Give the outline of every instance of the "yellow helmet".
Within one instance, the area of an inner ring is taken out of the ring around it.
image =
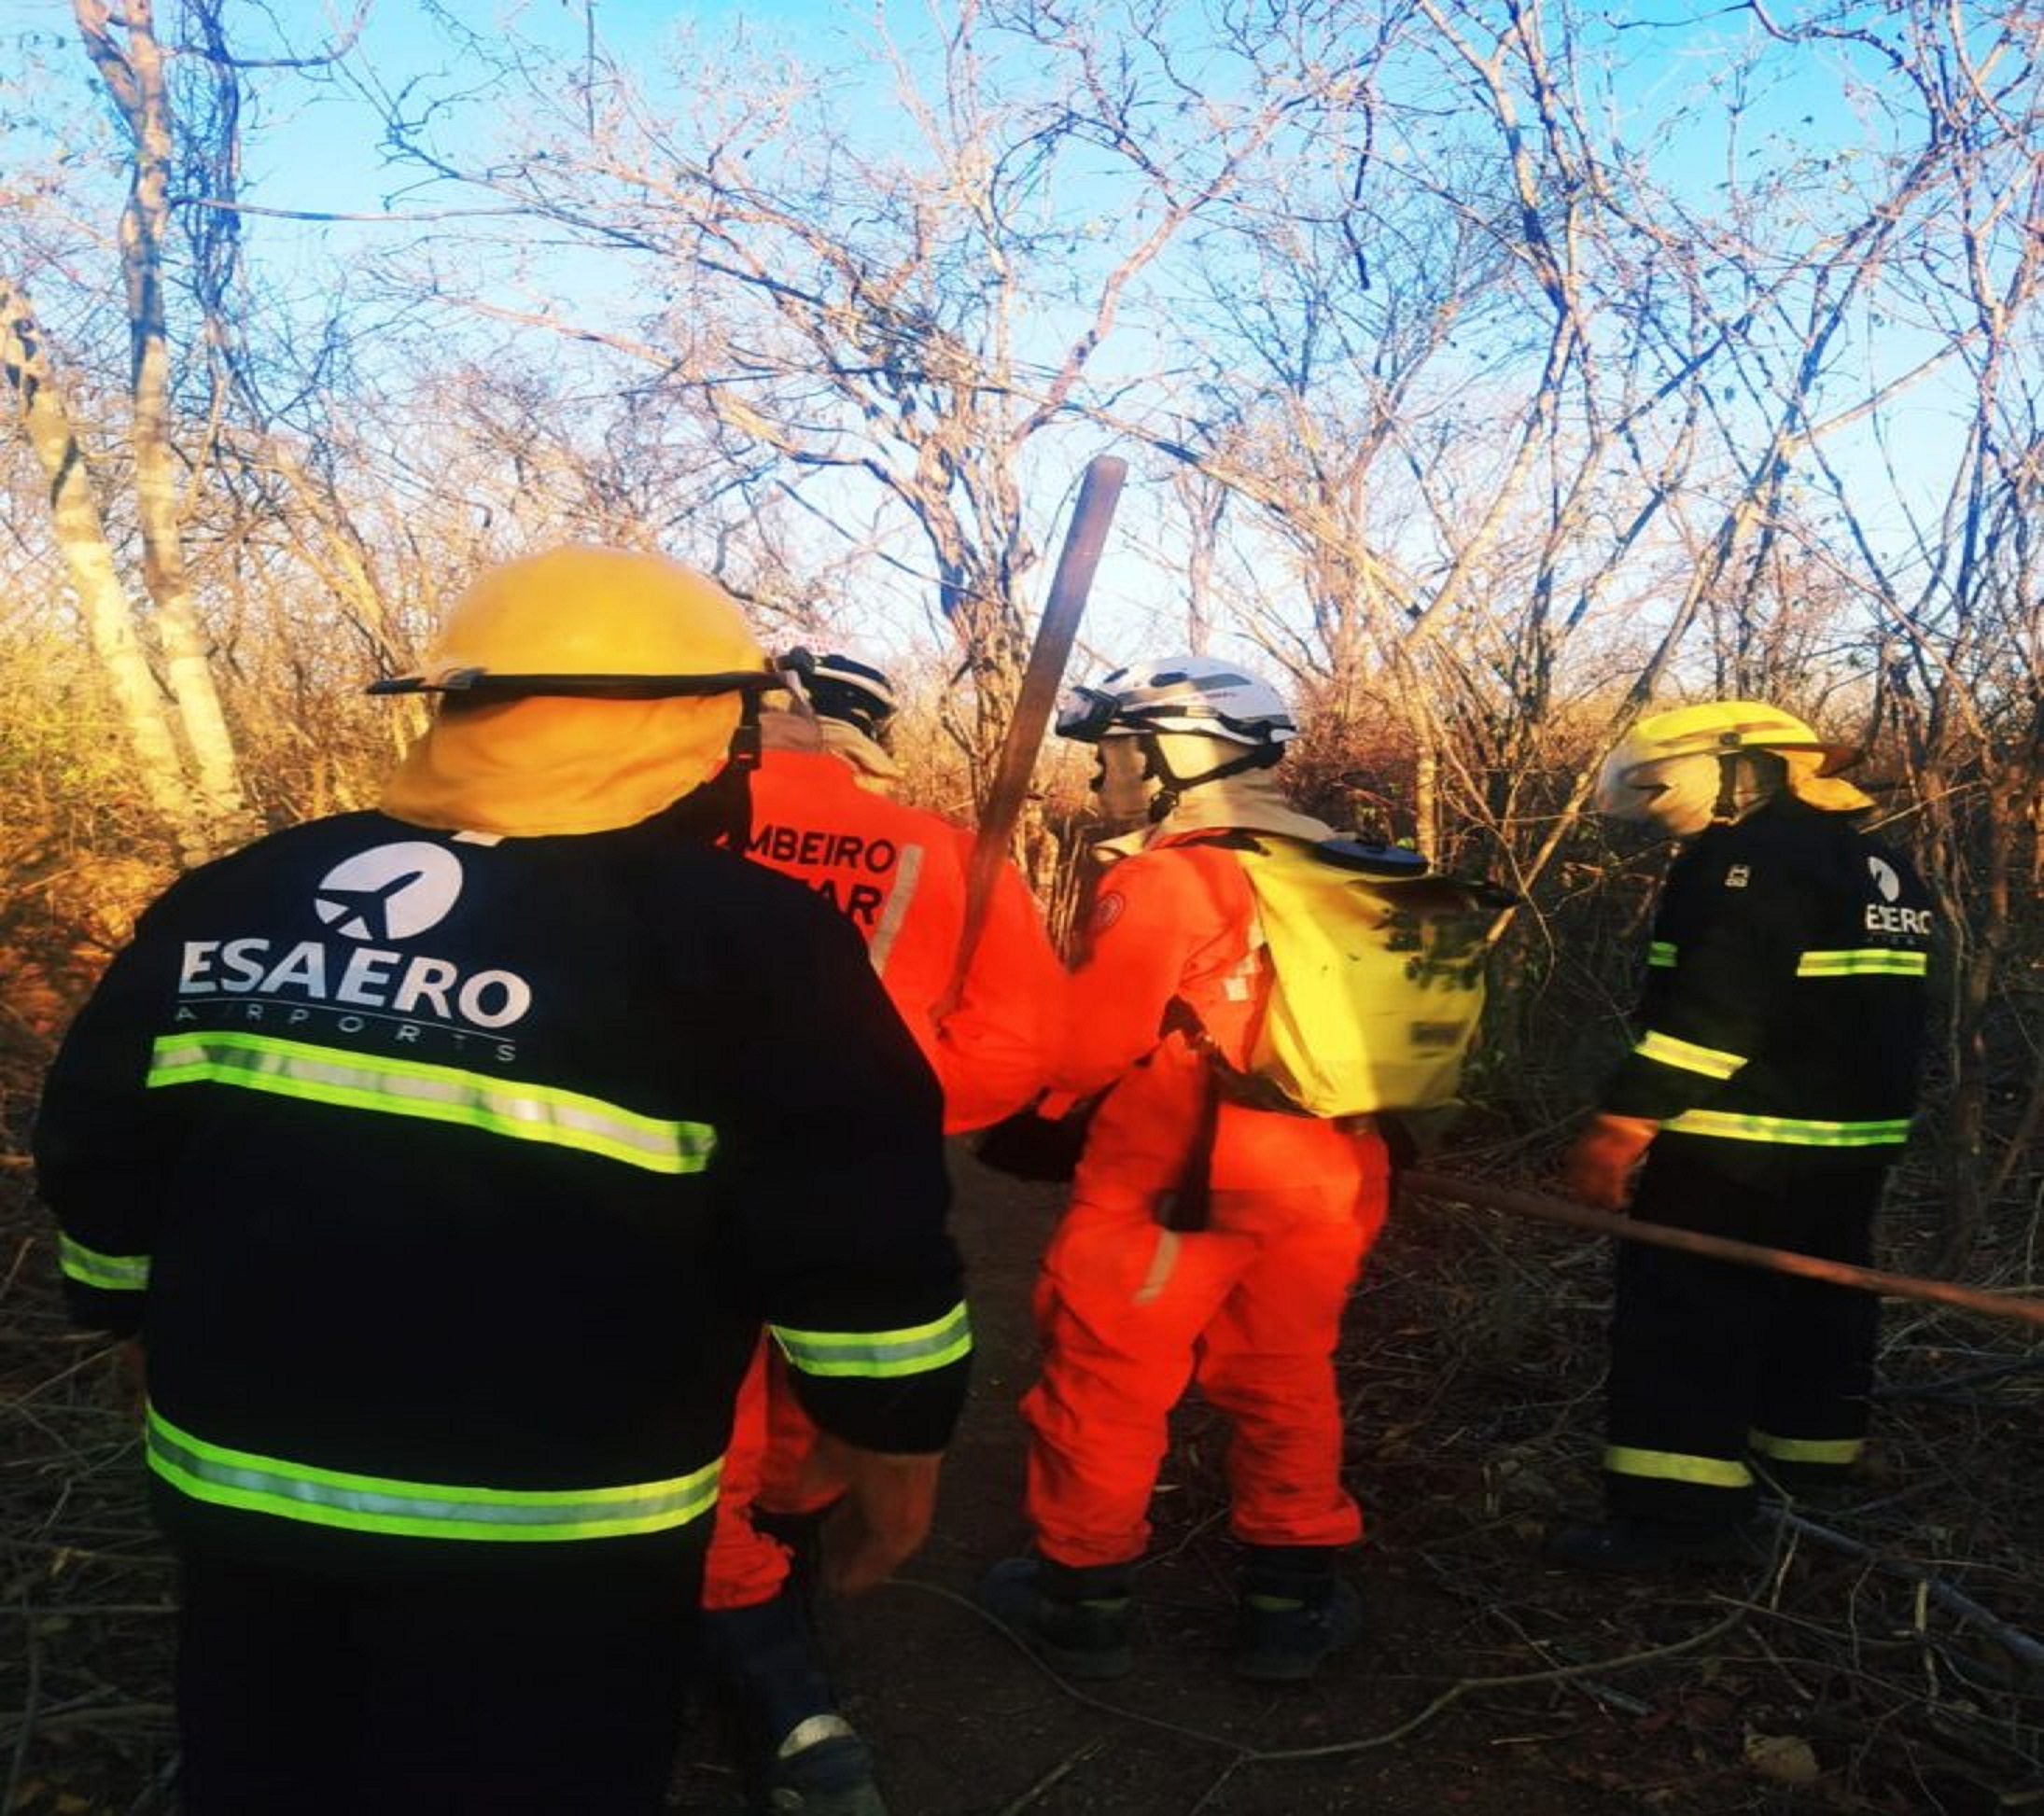
[[[777,684],[777,674],[729,594],[712,578],[661,555],[572,544],[487,569],[456,600],[420,671],[374,682],[371,693],[439,691],[474,698],[528,695],[623,695],[639,698],[760,691]]]
[[[1829,811],[1853,811],[1872,804],[1867,796],[1837,775],[1863,754],[1857,747],[1821,740],[1801,719],[1770,704],[1748,701],[1723,701],[1676,708],[1648,716],[1637,722],[1603,762],[1593,801],[1598,812],[1613,818],[1653,825],[1680,836],[1701,830],[1714,818],[1737,817],[1726,811],[1726,786],[1717,760],[1757,748],[1782,753],[1786,761],[1788,789],[1811,805]],[[1741,796],[1739,806],[1749,807],[1757,802]]]

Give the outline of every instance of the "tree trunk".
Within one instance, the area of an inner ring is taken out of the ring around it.
[[[4,275],[0,280],[0,364],[20,411],[27,439],[49,481],[52,533],[63,559],[95,651],[119,709],[135,756],[138,781],[148,802],[173,832],[186,863],[197,863],[210,855],[211,844],[206,816],[191,795],[161,687],[149,668],[115,563],[80,443],[43,354],[40,335],[25,295]]]
[[[191,755],[202,808],[220,839],[232,843],[253,832],[231,734],[214,681],[206,640],[194,608],[182,549],[179,476],[174,440],[170,352],[164,295],[164,244],[169,223],[168,183],[173,154],[172,127],[161,50],[153,30],[150,0],[129,0],[122,16],[127,35],[124,53],[110,42],[105,9],[93,0],[78,0],[77,11],[96,65],[126,122],[133,144],[132,184],[119,232],[131,331],[132,441],[145,583],[152,602],[166,680]]]

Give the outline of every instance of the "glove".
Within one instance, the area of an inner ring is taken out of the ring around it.
[[[1100,1099],[1097,1097],[1084,1100],[1054,1118],[1039,1113],[1038,1107],[1028,1108],[987,1128],[978,1138],[974,1153],[982,1165],[1021,1180],[1042,1182],[1068,1182],[1073,1179],[1086,1138],[1091,1118]]]
[[[846,1495],[824,1523],[821,1538],[824,1586],[836,1595],[853,1597],[878,1586],[919,1548],[928,1534],[933,1516],[941,1454],[888,1454],[851,1446],[823,1435],[817,1450],[845,1483]]]
[[[1562,1160],[1562,1185],[1567,1194],[1586,1205],[1611,1211],[1624,1211],[1631,1196],[1633,1173],[1660,1126],[1655,1120],[1601,1113],[1594,1115]]]

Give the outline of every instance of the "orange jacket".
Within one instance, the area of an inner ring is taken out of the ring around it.
[[[1163,1032],[1173,998],[1187,1005],[1229,1063],[1245,1069],[1270,986],[1268,962],[1257,932],[1253,895],[1240,862],[1207,832],[1165,838],[1114,865],[1104,879],[1092,918],[1089,954],[1072,979],[1067,1030],[1052,1070],[1052,1104],[1113,1087],[1093,1121],[1077,1177],[1077,1198],[1105,1205],[1149,1199],[1181,1182],[1204,1118],[1213,1069],[1183,1032]],[[1378,1165],[1367,1119],[1322,1120],[1221,1102],[1215,1114],[1211,1179],[1216,1215],[1225,1215],[1231,1193],[1252,1194],[1265,1207],[1296,1200],[1299,1207],[1349,1202],[1359,1181]]]
[[[1029,891],[1013,866],[1002,866],[961,1000],[939,1026],[931,1014],[950,979],[963,922],[972,835],[931,814],[861,788],[848,762],[826,753],[769,748],[752,780],[752,831],[749,856],[807,884],[860,929],[882,983],[945,1087],[947,1131],[984,1127],[1025,1105],[1043,1085],[1047,1054],[1060,1023],[1066,979]]]

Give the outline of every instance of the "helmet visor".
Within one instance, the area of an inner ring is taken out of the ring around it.
[[[1640,761],[1636,752],[1620,749],[1606,760],[1599,777],[1593,803],[1597,812],[1614,821],[1648,827],[1669,836],[1685,837],[1701,831],[1711,822],[1721,782],[1718,758],[1701,753]]]
[[[1060,704],[1055,728],[1058,735],[1071,740],[1097,744],[1114,727],[1122,705],[1117,695],[1096,689],[1080,686],[1069,689]]]

